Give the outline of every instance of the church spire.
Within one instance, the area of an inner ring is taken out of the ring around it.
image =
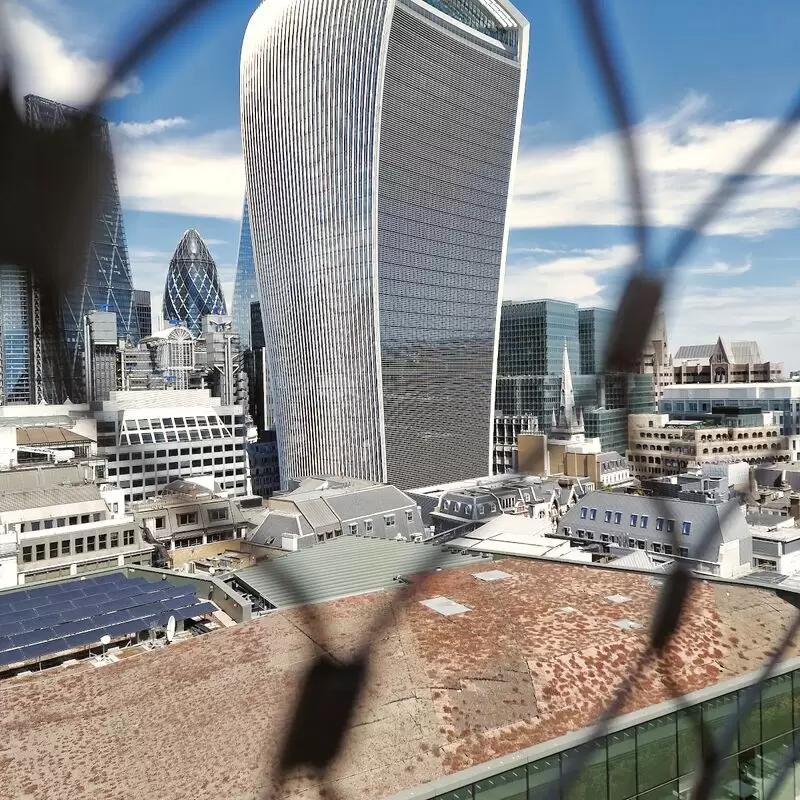
[[[560,400],[558,413],[554,413],[554,422],[551,433],[552,439],[571,441],[583,441],[585,433],[582,410],[576,409],[575,398],[568,353],[567,342],[565,338],[562,365]]]

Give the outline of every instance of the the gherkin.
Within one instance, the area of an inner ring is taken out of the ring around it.
[[[170,262],[167,275],[163,299],[163,313],[165,321],[182,323],[196,336],[200,336],[202,317],[208,315],[226,315],[226,307],[215,263],[202,238],[196,230],[190,228],[183,235]]]

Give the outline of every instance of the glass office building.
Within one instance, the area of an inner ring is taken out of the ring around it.
[[[140,339],[146,338],[152,335],[152,316],[151,293],[145,290],[134,290],[134,301],[136,313],[138,321]]]
[[[233,321],[234,329],[239,335],[243,350],[250,349],[252,340],[250,324],[251,320],[250,313],[251,303],[260,301],[252,245],[248,203],[245,197],[243,209],[231,314]]]
[[[490,762],[396,796],[394,800],[546,800],[553,798],[576,800],[672,800],[690,797],[694,774],[711,741],[698,735],[698,721],[702,722],[718,748],[723,746],[723,729],[737,715],[747,690],[747,680],[738,680],[684,697],[688,707],[679,710],[677,702],[661,704],[616,719],[606,737],[586,744],[584,731],[505,757],[495,770]],[[784,780],[776,787],[776,777],[794,747],[800,747],[800,670],[784,668],[765,683],[745,719],[734,728],[733,738],[724,750],[711,798],[765,799],[774,786],[776,800],[792,800],[800,795],[800,762],[790,766]],[[567,795],[559,785],[562,777],[578,758],[587,760]]]
[[[601,308],[586,308],[578,310],[578,331],[580,358],[579,370],[581,374],[593,374],[602,372],[604,368],[605,350],[612,331],[615,314],[613,310]]]
[[[190,228],[182,236],[171,260],[167,274],[163,298],[163,314],[165,322],[185,325],[195,337],[200,337],[202,330],[202,318],[209,315],[226,315],[226,306],[218,276],[216,265],[204,241],[196,230]]]
[[[250,21],[243,46],[241,80],[242,129],[250,215],[274,392],[282,480],[312,474],[336,474],[390,482],[406,488],[486,474],[492,463],[493,398],[500,283],[505,261],[511,172],[518,148],[529,24],[506,0],[322,0],[290,0],[277,14],[269,3],[260,5]]]
[[[599,308],[579,309],[575,303],[551,300],[502,304],[496,388],[496,409],[505,415],[536,415],[541,431],[548,431],[559,403],[563,352],[565,341],[571,366],[576,405],[583,409],[586,436],[600,439],[603,450],[624,452],[627,446],[627,413],[651,413],[654,409],[652,375],[616,375],[602,373],[606,345],[612,328],[614,311]]]
[[[117,315],[118,338],[136,343],[139,339],[139,325],[133,297],[131,271],[107,121],[99,117],[93,117],[95,135],[100,139],[107,161],[106,180],[97,209],[87,261],[82,279],[62,296],[59,325],[67,364],[53,364],[60,370],[65,370],[57,382],[67,383],[64,393],[73,401],[83,400],[85,392],[84,375],[84,321],[86,314],[93,310],[112,312]],[[29,124],[38,128],[51,129],[63,126],[69,118],[83,112],[38,96],[26,95],[25,100],[26,117]],[[45,359],[50,352],[51,361],[58,361],[58,356],[51,353],[52,348],[45,347]],[[46,365],[44,381],[48,381]]]
[[[0,268],[0,381],[0,404],[32,404],[37,402],[36,391],[36,374],[34,330],[34,289],[31,276],[26,269],[6,265]]]

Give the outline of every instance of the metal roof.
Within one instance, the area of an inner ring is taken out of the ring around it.
[[[325,495],[324,500],[337,516],[344,522],[350,520],[414,506],[415,502],[403,492],[391,485],[378,485],[349,493]]]
[[[338,518],[335,513],[331,510],[324,500],[320,498],[293,501],[295,505],[311,526],[315,529],[326,529],[333,530],[340,529],[340,523]]]
[[[84,484],[79,468],[75,465],[50,467],[46,466],[29,469],[17,469],[0,472],[0,494],[7,492],[51,487],[66,484],[72,485],[79,484]]]
[[[29,491],[24,491],[5,493],[0,493],[0,513],[5,513],[30,509],[69,505],[79,503],[94,502],[92,510],[97,511],[106,509],[105,501],[103,501],[98,487],[94,485],[80,485],[78,486],[59,486],[47,489],[36,489]]]
[[[751,340],[746,341],[728,342],[723,340],[722,344],[732,362],[737,364],[758,363],[763,363],[758,342]],[[717,346],[718,342],[710,344],[680,346],[673,360],[709,360]]]
[[[18,428],[16,432],[17,446],[37,446],[74,444],[90,444],[92,440],[66,428],[55,426],[41,426],[37,427]]]
[[[278,609],[306,602],[315,603],[352,595],[378,591],[400,585],[394,578],[398,575],[408,576],[440,567],[444,568],[476,563],[478,558],[441,552],[440,548],[429,545],[346,535],[283,557],[273,562],[251,566],[235,573],[236,578]],[[294,588],[295,584],[304,593],[300,598]]]

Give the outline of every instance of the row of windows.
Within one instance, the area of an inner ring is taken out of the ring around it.
[[[99,511],[91,514],[73,515],[62,517],[31,521],[21,523],[20,530],[23,532],[33,532],[43,530],[48,530],[57,527],[75,526],[79,524],[87,524],[91,521],[96,522],[103,520],[103,515]]]
[[[640,527],[647,530],[649,523],[649,515],[630,514],[629,521],[630,527]],[[670,533],[674,532],[675,524],[676,520],[657,517],[655,521],[655,531],[663,531],[666,523],[666,532]],[[610,510],[604,510],[604,522],[610,524],[622,525],[623,516],[622,512],[614,512]],[[593,521],[597,519],[597,509],[582,507],[580,510],[580,519],[588,519]],[[683,521],[681,524],[681,531],[683,535],[691,535],[691,521]]]
[[[598,540],[594,531],[581,529],[576,529],[575,534],[577,538],[628,547],[634,549],[647,550],[647,541],[613,534],[600,533]],[[672,543],[650,542],[650,550],[655,554],[674,555],[674,549]],[[679,556],[689,558],[689,549],[685,547],[679,547]],[[563,535],[572,536],[571,528],[565,525],[562,529]]]
[[[108,476],[113,477],[117,475],[122,475],[150,473],[160,470],[168,470],[173,471],[178,470],[182,467],[192,467],[197,468],[203,466],[207,466],[237,463],[234,456],[219,456],[214,458],[196,459],[192,459],[191,462],[185,461],[181,462],[177,461],[162,462],[155,464],[147,464],[143,466],[140,464],[136,464],[131,467],[126,466],[112,467],[108,467]]]
[[[245,449],[242,443],[235,444],[217,445],[213,446],[209,445],[202,448],[202,451],[198,448],[176,448],[130,453],[124,452],[118,453],[110,453],[105,456],[108,462],[121,461],[135,461],[142,458],[147,459],[172,457],[194,455],[203,452],[203,454],[238,451]]]
[[[61,540],[23,546],[22,551],[22,561],[25,563],[68,556],[104,550],[120,546],[120,534],[117,530],[113,532]],[[122,546],[129,546],[134,544],[135,538],[133,529],[129,529],[122,532]]]

